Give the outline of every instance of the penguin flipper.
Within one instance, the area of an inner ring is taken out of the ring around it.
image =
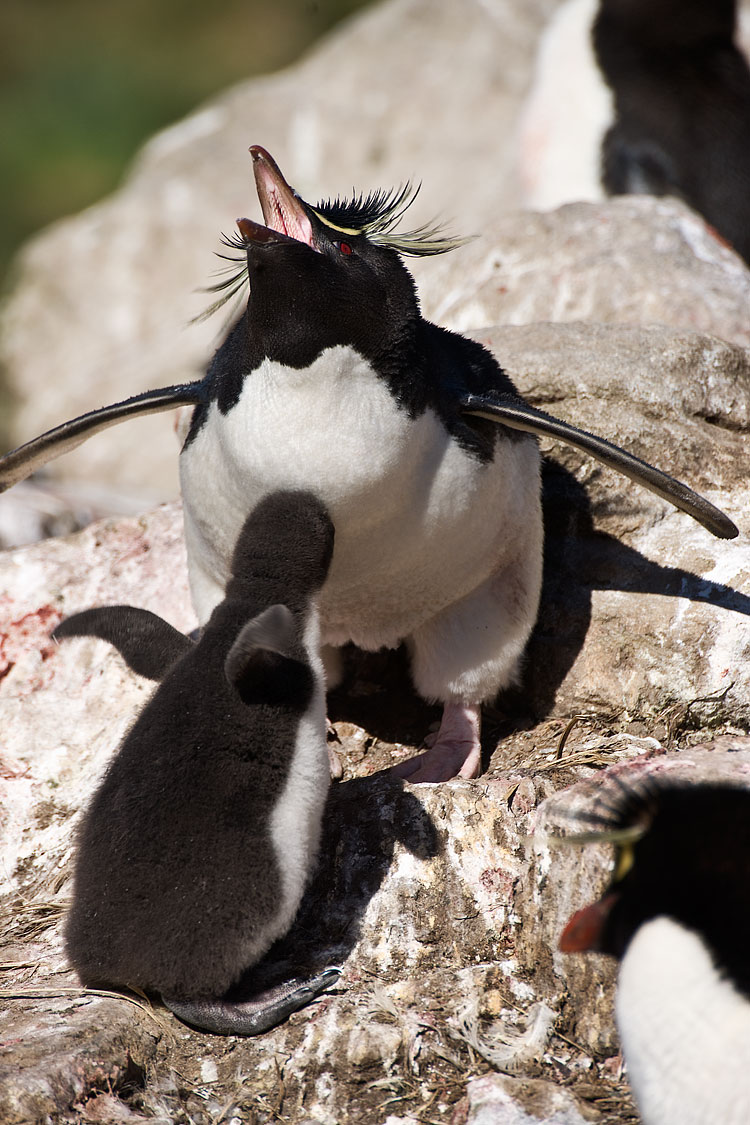
[[[141,676],[160,682],[175,662],[194,647],[194,642],[157,615],[147,610],[126,605],[114,605],[89,609],[72,615],[61,622],[51,633],[54,640],[77,636],[96,636],[113,644],[131,669]]]
[[[459,400],[459,408],[462,414],[489,419],[505,426],[539,435],[551,436],[591,456],[633,480],[685,512],[719,538],[732,539],[738,535],[738,528],[721,510],[681,482],[603,438],[592,434],[533,407],[510,394],[478,395],[466,393]]]
[[[171,410],[182,405],[196,404],[205,400],[205,392],[201,381],[144,392],[120,402],[84,414],[52,429],[0,457],[0,494],[15,485],[52,460],[72,450],[94,435],[109,427],[133,417]]]
[[[219,1035],[232,1035],[249,1036],[261,1034],[284,1022],[291,1014],[305,1006],[323,992],[334,985],[341,975],[340,970],[331,966],[305,981],[295,978],[259,994],[251,1000],[231,1001],[223,999],[202,1001],[182,1001],[162,996],[164,1004],[182,1021],[195,1029]]]

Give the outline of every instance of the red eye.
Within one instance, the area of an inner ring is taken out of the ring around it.
[[[352,248],[350,244],[344,241],[340,241],[336,243],[336,244],[341,253],[345,255],[350,255],[353,253]]]

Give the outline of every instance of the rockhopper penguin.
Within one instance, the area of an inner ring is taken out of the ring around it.
[[[47,461],[122,418],[190,403],[194,408],[184,427],[180,468],[191,591],[202,623],[222,598],[235,542],[249,508],[279,488],[308,488],[322,499],[336,527],[336,550],[319,602],[322,642],[328,649],[350,642],[370,650],[407,643],[415,686],[421,695],[444,704],[442,724],[432,748],[395,768],[414,782],[476,776],[480,767],[480,705],[517,680],[523,652],[537,614],[542,568],[539,452],[532,433],[551,434],[618,469],[692,515],[718,536],[733,537],[738,530],[725,515],[690,489],[622,450],[527,405],[491,354],[478,343],[429,323],[420,313],[413,280],[401,256],[444,252],[457,244],[429,228],[403,233],[395,229],[414,193],[408,188],[309,205],[288,185],[271,156],[258,145],[250,149],[265,225],[243,218],[229,245],[241,254],[240,268],[221,285],[226,297],[249,280],[250,300],[200,382],[149,392],[65,424],[0,459],[0,486],[7,487]]]
[[[326,735],[323,668],[320,660],[316,598],[326,576],[333,547],[334,529],[322,503],[308,492],[282,492],[267,496],[244,522],[233,554],[226,596],[212,612],[197,644],[148,611],[124,605],[93,609],[66,618],[53,633],[54,639],[96,635],[112,642],[135,671],[161,683],[124,740],[85,813],[79,835],[72,905],[66,925],[66,949],[85,986],[117,986],[159,992],[170,1009],[194,1027],[223,1034],[251,1035],[269,1029],[337,980],[338,970],[328,968],[308,980],[294,979],[250,999],[234,1000],[228,990],[290,928],[317,857],[323,810],[330,782]]]
[[[547,209],[569,202],[629,193],[677,196],[699,213],[750,263],[750,65],[735,41],[737,28],[737,0],[567,0],[555,12],[541,41],[534,84],[521,120],[519,160],[527,207]]]
[[[737,0],[602,0],[593,29],[593,43],[598,64],[613,94],[616,116],[602,143],[602,181],[607,194],[640,193],[678,196],[695,209],[750,263],[750,66],[734,42]]]
[[[622,789],[593,832],[579,839],[609,840],[616,844],[617,856],[611,885],[600,900],[574,914],[560,938],[562,952],[594,951],[614,956],[620,961],[616,1000],[616,1017],[630,1082],[645,1125],[745,1125],[750,1119],[750,902],[747,891],[750,874],[750,790],[727,784],[693,784],[666,779]]]

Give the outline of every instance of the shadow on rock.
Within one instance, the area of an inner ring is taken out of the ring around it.
[[[368,904],[382,885],[392,863],[397,842],[417,858],[428,860],[440,853],[439,836],[432,820],[416,796],[398,779],[382,774],[341,783],[332,788],[326,809],[319,865],[290,932],[276,943],[261,962],[245,973],[228,998],[239,1001],[292,976],[307,976],[329,965],[342,964],[358,941]]]
[[[708,580],[685,569],[655,563],[613,535],[595,530],[592,500],[586,487],[553,458],[545,458],[542,471],[545,542],[543,583],[539,615],[527,649],[522,686],[500,695],[497,709],[487,707],[483,735],[483,770],[499,739],[546,718],[553,709],[558,691],[583,648],[591,622],[593,590],[614,590],[683,598],[750,616],[750,598],[728,586]],[[384,742],[419,746],[428,730],[439,722],[442,707],[429,705],[417,696],[411,685],[406,649],[366,653],[349,646],[344,650],[345,677],[341,686],[329,694],[329,718],[354,723]]]
[[[407,651],[403,645],[397,649],[366,653],[349,644],[344,650],[345,675],[341,686],[330,692],[328,698],[328,716],[334,722],[351,722],[385,744],[421,747],[426,734],[438,728],[442,713],[442,705],[431,705],[418,696],[412,685]],[[482,727],[482,770],[486,770],[497,743],[497,733],[490,722]],[[385,768],[385,758],[378,763],[378,768]]]
[[[586,487],[554,459],[544,458],[542,475],[545,536],[544,576],[539,615],[527,649],[523,687],[500,696],[501,709],[512,718],[531,713],[537,721],[551,713],[559,689],[583,647],[591,621],[593,590],[613,590],[683,598],[750,616],[750,598],[725,584],[711,582],[685,569],[655,563],[614,536],[594,529],[591,499]]]

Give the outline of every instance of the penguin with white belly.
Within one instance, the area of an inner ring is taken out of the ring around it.
[[[612,955],[619,960],[616,1002],[616,1018],[631,1086],[645,1125],[743,1125],[750,1120],[750,905],[747,889],[750,872],[750,790],[735,785],[676,782],[667,779],[622,790],[592,833],[579,839],[612,841],[618,849],[613,878],[603,898],[572,915],[560,939],[560,949],[567,954],[588,951]]]
[[[244,522],[233,555],[225,598],[213,611],[197,643],[154,614],[129,606],[108,606],[71,615],[54,630],[54,639],[95,635],[112,642],[135,672],[161,682],[126,737],[86,811],[79,833],[72,904],[65,932],[68,956],[86,987],[115,986],[160,993],[166,1005],[189,1025],[218,1034],[252,1035],[271,1028],[334,983],[340,973],[333,967],[248,995],[231,990],[291,926],[317,858],[323,812],[330,784],[323,681],[315,601],[329,566],[335,531],[321,502],[309,493],[285,492],[266,497]]]
[[[290,187],[266,150],[252,146],[256,183],[266,226],[240,218],[238,237],[229,244],[241,253],[240,267],[223,286],[227,297],[249,280],[250,300],[199,382],[146,393],[65,424],[0,459],[0,487],[8,487],[53,457],[128,416],[193,404],[179,458],[191,591],[200,622],[205,621],[223,596],[234,545],[248,510],[276,489],[308,488],[321,498],[336,527],[336,549],[319,601],[322,643],[329,649],[351,642],[368,651],[406,643],[415,687],[424,698],[443,703],[443,721],[431,748],[395,768],[412,782],[476,776],[480,767],[480,707],[517,680],[526,643],[536,618],[541,584],[543,543],[538,450],[533,434],[553,435],[612,466],[681,508],[719,537],[734,537],[738,530],[722,512],[679,482],[611,444],[527,405],[485,347],[424,320],[403,256],[441,253],[457,244],[428,228],[402,233],[395,228],[414,194],[407,189],[309,205]]]

